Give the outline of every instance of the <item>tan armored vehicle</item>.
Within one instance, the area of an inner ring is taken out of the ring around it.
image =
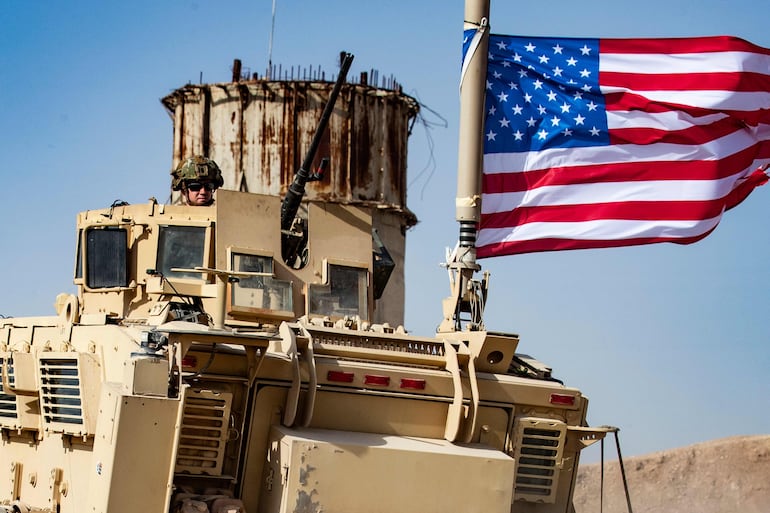
[[[376,207],[301,199],[314,147],[285,197],[219,189],[213,206],[162,205],[155,201],[83,212],[77,217],[76,295],[59,295],[56,316],[0,319],[0,512],[263,512],[569,512],[580,450],[604,433],[586,427],[587,398],[552,378],[548,366],[517,352],[518,336],[484,330],[481,314],[488,279],[474,280],[475,262],[449,262],[453,294],[444,301],[444,319],[436,337],[413,336],[397,325],[378,320],[377,309],[393,263],[375,229]],[[322,134],[339,88],[339,80],[316,132]]]

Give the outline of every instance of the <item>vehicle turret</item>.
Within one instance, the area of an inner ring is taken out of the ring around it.
[[[280,198],[220,189],[215,205],[208,207],[157,204],[124,205],[81,213],[78,217],[78,246],[75,276],[81,319],[95,317],[122,323],[158,325],[173,320],[192,321],[221,328],[242,323],[277,326],[280,322],[300,318],[328,317],[334,320],[346,317],[362,322],[372,322],[373,300],[369,282],[373,272],[371,211],[365,207],[309,202],[307,208],[309,258],[306,267],[296,269],[281,259]]]

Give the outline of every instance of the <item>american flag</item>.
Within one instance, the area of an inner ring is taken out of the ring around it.
[[[491,36],[489,42],[484,140],[482,214],[476,253],[482,257],[541,251],[623,246],[661,242],[692,243],[708,235],[718,224],[724,211],[740,203],[755,187],[767,182],[770,159],[770,51],[734,37],[712,37],[681,39],[592,39]],[[473,32],[466,32],[465,51]]]

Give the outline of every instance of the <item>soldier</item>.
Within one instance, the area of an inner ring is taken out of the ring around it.
[[[224,184],[220,169],[214,161],[204,156],[195,156],[186,159],[179,164],[176,169],[171,172],[172,178],[172,188],[176,191],[181,191],[184,203],[193,206],[211,206],[214,202],[213,192]]]

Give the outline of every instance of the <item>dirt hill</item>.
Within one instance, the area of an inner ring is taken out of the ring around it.
[[[770,434],[722,439],[638,457],[623,458],[630,494],[633,513],[770,513]],[[576,513],[600,513],[600,463],[582,466],[578,474],[574,501]],[[628,512],[618,461],[605,462],[603,513],[624,513]]]

